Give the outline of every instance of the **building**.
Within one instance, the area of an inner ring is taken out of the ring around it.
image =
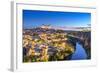
[[[41,28],[46,29],[51,29],[51,28],[50,24],[43,24],[41,27]]]

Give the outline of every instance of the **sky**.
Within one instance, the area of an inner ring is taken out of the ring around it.
[[[87,27],[89,23],[90,25],[91,23],[91,13],[84,13],[80,12],[82,13],[78,12],[60,12],[56,11],[58,12],[54,11],[46,11],[32,10],[23,10],[23,27],[26,28],[30,28],[39,27],[43,25],[41,24],[50,24],[53,28],[53,26],[56,27],[56,26],[59,27]]]

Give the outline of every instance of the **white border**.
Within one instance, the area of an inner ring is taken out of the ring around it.
[[[82,7],[93,7],[93,9],[96,5],[96,1],[94,0],[88,1],[90,0],[27,0],[29,1],[25,0],[17,0],[17,2],[23,3],[27,3],[32,4],[30,3],[38,4],[42,4],[53,5],[57,5],[61,6],[59,5],[65,6],[69,6]]]
[[[14,29],[13,27],[14,34],[13,32],[14,37],[13,35],[14,39],[13,37],[14,42],[13,47],[14,50],[12,51],[13,55],[12,59],[13,57],[12,63],[13,61],[12,68],[14,71],[17,70],[32,70],[32,69],[36,70],[41,69],[39,70],[46,69],[52,69],[59,68],[74,67],[89,66],[97,65],[96,64],[96,47],[94,46],[94,42],[96,42],[94,38],[95,38],[94,34],[95,35],[96,24],[95,26],[96,22],[96,15],[95,8],[88,8],[80,7],[82,8],[78,7],[66,6],[60,5],[56,5],[50,4],[52,5],[43,4],[45,5],[40,4],[24,3],[14,3],[14,27],[13,25]],[[76,60],[71,61],[67,61],[53,62],[48,62],[32,63],[22,63],[22,11],[23,9],[32,10],[39,10],[58,11],[69,12],[67,11],[72,12],[82,12],[91,13],[92,18],[91,16],[92,33],[92,39],[91,46],[92,44],[91,48],[92,47],[91,53],[92,55],[91,60],[84,60],[74,61]]]

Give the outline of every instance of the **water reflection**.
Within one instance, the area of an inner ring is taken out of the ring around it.
[[[76,44],[76,50],[74,54],[72,54],[72,56],[71,60],[80,60],[88,58],[87,57],[87,55],[84,49],[81,44],[77,43]]]

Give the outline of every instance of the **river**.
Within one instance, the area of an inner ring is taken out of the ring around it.
[[[84,49],[81,44],[77,43],[76,44],[76,49],[74,53],[73,52],[71,60],[80,60],[87,59],[87,55]]]

